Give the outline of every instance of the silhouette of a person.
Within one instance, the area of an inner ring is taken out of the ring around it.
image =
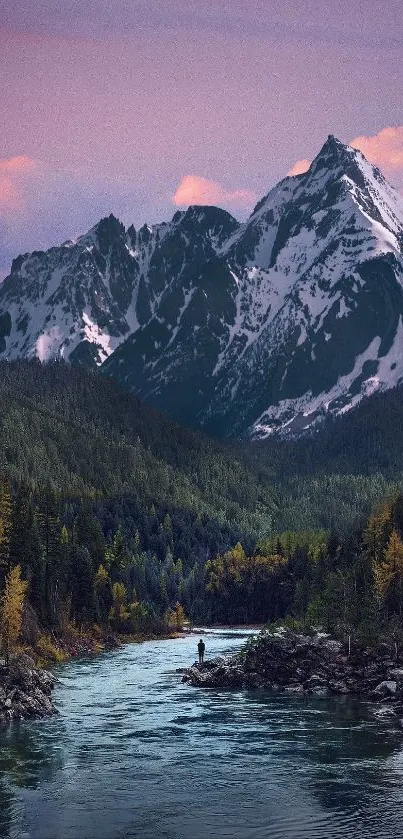
[[[199,663],[203,663],[204,659],[205,645],[202,639],[201,638],[197,646],[199,658]]]

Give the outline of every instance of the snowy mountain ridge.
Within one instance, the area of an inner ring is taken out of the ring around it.
[[[145,295],[152,314],[158,305],[158,291],[151,289],[149,296],[145,289],[150,272],[153,253],[167,234],[175,235],[187,213],[177,213],[171,223],[149,227],[145,225],[137,232],[132,226],[126,231],[123,225],[113,216],[103,219],[87,233],[74,242],[70,241],[44,252],[40,251],[22,255],[13,261],[11,272],[0,287],[0,351],[9,359],[20,357],[36,357],[45,362],[58,355],[74,362],[101,364],[128,335],[139,327],[141,316],[137,312],[137,301]],[[211,234],[211,247],[220,242],[220,228]],[[223,211],[219,211],[226,222],[232,218]]]
[[[170,223],[128,230],[111,215],[74,243],[17,258],[0,290],[0,357],[36,356],[44,360],[61,355],[74,363],[95,365],[180,422],[223,436],[265,436],[276,430],[296,435],[328,412],[341,413],[375,390],[388,388],[403,381],[403,200],[362,154],[330,136],[306,173],[284,179],[261,200],[246,223],[240,225],[229,213],[214,207],[193,207],[175,214]]]

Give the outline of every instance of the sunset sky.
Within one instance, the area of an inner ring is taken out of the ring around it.
[[[2,116],[0,159],[0,277],[7,273],[13,256],[30,249],[47,247],[84,232],[104,215],[114,212],[126,223],[142,224],[170,219],[177,207],[193,203],[218,203],[243,219],[262,195],[290,170],[300,171],[319,150],[329,133],[358,146],[381,168],[397,188],[403,190],[403,18],[400,1],[339,0],[123,0],[0,0],[0,49]]]

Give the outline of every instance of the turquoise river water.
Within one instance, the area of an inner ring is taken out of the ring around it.
[[[55,700],[59,714],[48,720],[14,725],[0,731],[0,836],[12,839],[225,839],[369,839],[401,837],[403,828],[403,735],[386,722],[375,719],[370,707],[351,700],[271,696],[261,692],[223,692],[196,689],[183,684],[176,669],[189,665],[195,659],[196,636],[181,639],[152,641],[59,666]],[[204,634],[208,657],[235,650],[245,640],[246,632],[217,630]]]

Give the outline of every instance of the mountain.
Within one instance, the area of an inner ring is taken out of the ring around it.
[[[13,261],[11,272],[0,287],[0,354],[9,359],[37,357],[44,362],[57,357],[88,366],[100,365],[126,337],[150,321],[161,308],[161,299],[169,277],[170,283],[186,284],[195,264],[199,265],[209,260],[239,225],[227,212],[216,208],[205,207],[176,213],[171,223],[149,227],[145,225],[137,232],[132,225],[126,231],[123,224],[112,215],[103,219],[85,235],[44,252],[40,251],[22,255]],[[176,299],[174,305],[180,305],[182,300]]]
[[[0,346],[5,357],[62,355],[77,363],[96,363],[107,374],[179,422],[224,437],[265,437],[275,431],[296,435],[329,413],[341,414],[375,391],[391,388],[403,379],[403,200],[362,154],[330,136],[306,174],[285,178],[261,200],[246,223],[240,225],[228,214],[214,207],[193,207],[177,213],[169,224],[127,230],[111,216],[79,240],[47,252],[18,258],[0,290]]]

